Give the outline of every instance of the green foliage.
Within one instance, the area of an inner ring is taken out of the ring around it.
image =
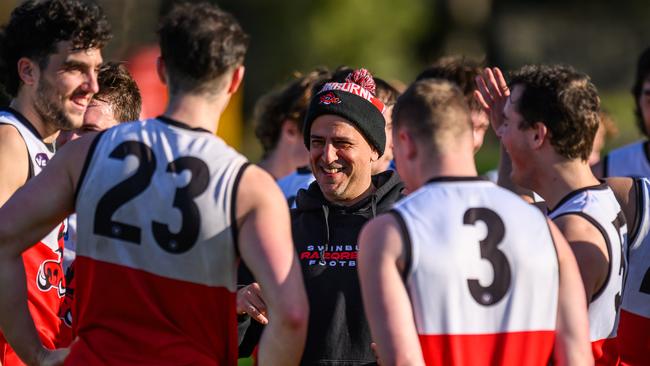
[[[626,91],[607,91],[601,93],[601,102],[602,108],[610,114],[616,125],[619,131],[618,136],[606,142],[605,152],[617,147],[639,139],[642,137],[636,126],[636,118],[634,114],[634,101],[630,92]]]
[[[391,0],[377,0],[370,2],[365,0],[331,1],[312,2],[312,6],[305,19],[308,44],[318,45],[309,50],[302,64],[307,67],[324,63],[331,66],[346,64],[353,67],[364,66],[385,79],[397,78],[408,81],[421,66],[413,53],[417,46],[416,42],[423,37],[431,12],[425,0],[408,1],[397,3]]]

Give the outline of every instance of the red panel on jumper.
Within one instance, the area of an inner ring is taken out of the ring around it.
[[[75,278],[76,282],[74,312],[78,341],[74,344],[65,365],[98,365],[102,364],[129,365],[235,365],[237,359],[236,294],[223,287],[212,287],[163,277],[127,267],[94,260],[88,257],[78,256],[76,260]]]
[[[555,337],[555,331],[529,331],[525,332],[514,332],[494,334],[459,335],[419,335],[420,343],[427,366],[438,365],[445,365],[468,366],[472,365],[529,366],[546,366],[552,354]]]

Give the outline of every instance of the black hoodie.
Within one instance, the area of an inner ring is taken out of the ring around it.
[[[402,195],[403,185],[394,171],[387,171],[372,177],[372,182],[376,189],[370,196],[350,207],[334,205],[325,199],[317,183],[313,182],[308,189],[299,191],[296,202],[298,207],[291,212],[293,239],[301,265],[310,308],[310,314],[306,344],[301,365],[361,365],[374,363],[375,359],[370,348],[371,337],[363,307],[358,277],[356,269],[358,248],[357,241],[359,233],[364,224],[377,215],[388,211]]]

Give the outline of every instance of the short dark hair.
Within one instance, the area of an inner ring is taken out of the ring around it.
[[[162,58],[168,71],[170,93],[174,94],[179,91],[201,94],[206,93],[214,93],[220,88],[219,83],[222,76],[232,69],[242,64],[248,45],[248,37],[234,17],[228,13],[211,4],[204,3],[184,3],[176,5],[161,21],[158,32]]]
[[[375,77],[374,79],[376,88],[375,91],[375,96],[384,103],[387,107],[395,104],[400,94],[398,90],[389,83],[381,78]]]
[[[551,145],[555,148],[556,152],[565,158],[572,159],[578,158],[587,161],[592,149],[593,141],[599,125],[600,100],[595,86],[587,75],[578,72],[570,66],[558,65],[528,65],[511,74],[510,86],[511,90],[518,85],[525,87],[520,98],[515,103],[524,120],[519,127],[523,129],[533,127],[534,122],[541,122],[545,124],[549,131]]]
[[[634,97],[636,122],[640,132],[647,137],[650,137],[650,132],[646,128],[639,102],[645,81],[650,80],[650,47],[647,47],[641,54],[638,59],[634,84],[632,88],[632,93]]]
[[[474,97],[474,91],[477,90],[475,79],[480,74],[485,66],[485,62],[474,59],[468,58],[464,56],[455,55],[440,58],[424,70],[417,76],[416,81],[432,78],[447,80],[457,85],[463,93],[469,105],[472,110],[479,110],[482,108]]]
[[[142,99],[137,85],[124,65],[117,62],[106,62],[100,69],[98,76],[99,92],[94,95],[93,98],[107,103],[112,106],[114,117],[120,122],[132,121],[138,120],[141,110]]]
[[[16,67],[18,60],[23,57],[29,58],[39,63],[40,68],[47,67],[50,55],[56,52],[58,43],[64,41],[71,41],[74,50],[79,50],[95,48],[102,48],[112,36],[109,24],[101,8],[97,4],[74,0],[53,0],[41,1],[31,0],[23,3],[13,10],[9,21],[0,32],[0,77],[7,93],[15,97],[21,82]]]
[[[462,92],[455,84],[447,80],[426,78],[415,82],[399,97],[392,113],[393,121],[395,128],[406,127],[412,134],[414,138],[424,142],[437,153],[444,147],[457,142],[455,138],[467,133],[469,137],[472,129],[469,107]]]
[[[330,72],[324,68],[319,68],[304,75],[298,73],[294,75],[294,79],[280,88],[265,95],[258,101],[255,107],[254,119],[255,123],[255,134],[262,145],[265,156],[277,147],[277,145],[284,120],[289,120],[294,121],[299,130],[302,130],[304,118],[312,96],[314,92],[313,89],[316,84],[331,77]]]

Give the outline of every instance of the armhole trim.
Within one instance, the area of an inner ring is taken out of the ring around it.
[[[236,201],[239,185],[244,172],[252,163],[246,162],[239,168],[236,176],[231,193],[231,203],[230,207],[231,225],[230,224],[232,238],[237,258],[240,257],[239,244],[238,240],[239,230],[238,226],[236,212],[237,214],[236,205]]]
[[[413,253],[412,243],[405,220],[401,215],[397,209],[391,209],[388,213],[392,215],[396,220],[398,224],[403,243],[405,266],[404,270],[402,274],[402,278],[405,285],[406,285],[412,269],[413,263]]]
[[[602,285],[594,294],[588,303],[591,303],[598,299],[602,294],[606,288],[610,280],[613,268],[612,251],[612,245],[606,232],[604,228],[594,219],[590,216],[582,212],[568,212],[557,216],[552,220],[554,220],[564,216],[571,215],[576,215],[583,218],[589,222],[593,225],[600,231],[602,235],[605,240],[606,245],[608,254],[608,272],[605,280]]]
[[[642,186],[640,178],[631,178],[634,180],[633,189],[635,190],[636,200],[636,213],[634,221],[631,226],[628,226],[628,243],[629,243],[628,247],[632,247],[632,244],[638,239],[639,231],[641,224],[642,219],[645,212],[644,205],[645,197]]]
[[[558,290],[560,284],[559,284],[561,276],[561,269],[558,251],[556,246],[557,244],[553,235],[548,221],[546,221],[546,225],[551,241],[556,257],[557,266],[558,270]]]
[[[91,143],[89,148],[79,177],[77,186],[75,190],[74,196],[75,208],[77,203],[78,197],[85,179],[88,169],[93,158],[96,148],[101,137],[105,131],[101,131],[95,137]]]

